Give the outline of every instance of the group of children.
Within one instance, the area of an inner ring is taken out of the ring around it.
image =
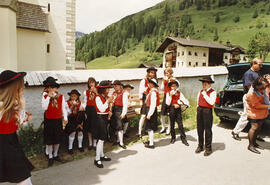
[[[53,165],[54,161],[61,161],[58,153],[59,147],[63,137],[64,132],[68,134],[69,141],[68,148],[68,153],[73,155],[73,143],[77,132],[79,151],[84,152],[82,143],[83,139],[83,132],[87,132],[89,143],[88,150],[96,149],[96,157],[93,163],[99,168],[103,168],[102,161],[110,161],[111,159],[105,155],[103,150],[104,142],[112,137],[112,135],[116,136],[118,145],[124,149],[127,149],[122,139],[128,126],[127,114],[130,101],[130,92],[134,87],[129,84],[124,85],[118,80],[113,82],[107,81],[96,82],[94,78],[89,78],[88,83],[88,88],[84,93],[84,102],[80,101],[81,94],[78,90],[74,89],[68,93],[69,98],[66,102],[63,95],[57,90],[60,86],[55,78],[49,76],[43,83],[45,88],[42,94],[42,107],[44,111],[44,142],[46,146],[46,155],[48,158],[48,166]],[[0,178],[0,182],[15,182],[21,184],[27,184],[31,185],[30,172],[33,167],[24,154],[17,138],[16,131],[23,122],[31,121],[32,114],[25,112],[25,103],[23,97],[25,72],[18,73],[7,70],[0,74]],[[176,121],[178,125],[182,143],[188,146],[182,122],[182,110],[189,106],[189,102],[179,89],[180,84],[173,76],[173,71],[170,67],[164,70],[165,77],[162,82],[162,88],[164,91],[164,99],[162,104],[161,119],[162,126],[161,133],[165,132],[165,118],[169,115],[169,127],[166,132],[171,134],[171,143],[174,143],[176,139],[174,126]],[[157,69],[152,67],[147,69],[147,74],[140,84],[139,93],[141,109],[141,118],[139,122],[139,129],[138,136],[141,137],[143,125],[149,136],[149,141],[144,143],[145,147],[155,149],[154,140],[154,132],[157,131],[158,126],[157,122],[158,116],[157,108],[160,104],[159,87],[156,76]],[[216,94],[210,85],[215,82],[209,77],[201,79],[203,88],[198,95],[197,122],[199,141],[199,145],[195,152],[198,153],[204,150],[204,131],[205,133],[205,156],[210,155],[212,151],[211,147],[212,139],[212,109],[215,102]],[[109,94],[111,87],[115,90],[110,97]]]

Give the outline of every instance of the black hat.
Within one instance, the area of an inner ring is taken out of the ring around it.
[[[78,90],[75,89],[71,90],[72,91],[67,93],[70,97],[71,95],[72,94],[76,94],[77,96],[81,96],[80,92]]]
[[[123,86],[124,85],[120,82],[122,81],[116,80],[113,82],[113,85],[119,85]]]
[[[176,81],[171,81],[173,82],[169,82],[168,85],[170,87],[174,84],[176,84],[179,88],[179,83]]]
[[[205,77],[204,77],[201,79],[198,80],[202,82],[214,83],[214,82],[211,77],[212,76],[207,76]]]
[[[151,71],[155,71],[156,73],[157,69],[154,67],[150,67],[147,69],[147,73],[149,73]]]
[[[156,79],[149,79],[148,82],[154,84],[156,86],[154,87],[159,87],[159,86]]]
[[[58,80],[50,76],[49,77],[48,76],[44,82],[43,80],[43,85],[46,87],[54,87],[59,88],[60,86],[56,81]]]
[[[17,72],[19,73],[10,70],[7,70],[3,71],[0,75],[0,87],[3,87],[8,84],[15,81],[20,79],[24,77],[26,74],[26,72]]]
[[[111,81],[105,80],[107,81],[101,81],[97,86],[97,88],[111,88],[112,86]]]
[[[130,84],[127,84],[123,85],[123,88],[128,88],[135,89],[133,88],[135,87]]]

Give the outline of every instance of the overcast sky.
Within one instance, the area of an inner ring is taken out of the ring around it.
[[[103,29],[107,26],[115,22],[126,16],[140,11],[155,5],[164,0],[76,0],[76,31],[81,31],[85,33],[91,33],[89,32],[99,31]]]

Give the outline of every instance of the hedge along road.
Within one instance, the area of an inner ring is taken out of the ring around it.
[[[173,144],[169,144],[170,137],[155,142],[156,149],[150,149],[144,148],[143,144],[137,144],[130,147],[126,150],[122,149],[106,154],[112,158],[112,162],[103,162],[105,168],[101,169],[96,168],[93,163],[94,158],[90,157],[45,169],[32,173],[32,179],[33,185],[91,185],[89,184],[114,185],[182,185],[253,185],[257,184],[262,185],[266,185],[270,184],[270,178],[269,174],[270,168],[269,162],[270,156],[270,141],[269,134],[265,137],[266,143],[259,142],[266,150],[261,150],[262,154],[255,154],[247,150],[248,141],[247,138],[247,133],[241,133],[242,141],[236,141],[231,138],[231,130],[222,125],[213,125],[213,154],[205,158],[202,154],[195,154],[194,152],[197,146],[197,134],[195,130],[187,132],[187,137],[190,147],[183,145],[179,139]]]

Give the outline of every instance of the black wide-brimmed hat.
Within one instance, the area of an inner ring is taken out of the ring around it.
[[[78,90],[74,89],[72,90],[70,90],[72,91],[67,93],[70,97],[72,94],[76,94],[77,96],[81,96],[81,94]]]
[[[202,82],[214,83],[214,82],[211,77],[212,76],[206,76],[200,79],[198,80]]]
[[[147,69],[147,73],[149,73],[151,71],[155,71],[156,73],[157,69],[154,67],[150,67]]]
[[[101,81],[97,86],[97,88],[111,88],[112,86],[111,81],[105,80],[106,81]]]
[[[113,83],[113,85],[119,85],[123,86],[123,85],[120,80],[115,80]]]
[[[135,87],[130,84],[127,84],[123,85],[123,88],[128,88],[135,89],[133,88]]]
[[[156,86],[154,87],[159,87],[159,86],[156,79],[149,79],[148,82],[154,84]]]
[[[15,72],[10,70],[6,70],[2,72],[1,71],[0,78],[0,87],[3,87],[13,82],[22,78],[26,75],[26,72]]]
[[[178,85],[176,86],[179,87],[179,83],[176,81],[171,81],[173,82],[169,82],[168,85],[170,87],[174,84]]]
[[[59,88],[60,86],[56,81],[58,80],[56,79],[51,76],[50,76],[46,78],[47,79],[43,81],[43,85],[46,87],[54,87]]]

